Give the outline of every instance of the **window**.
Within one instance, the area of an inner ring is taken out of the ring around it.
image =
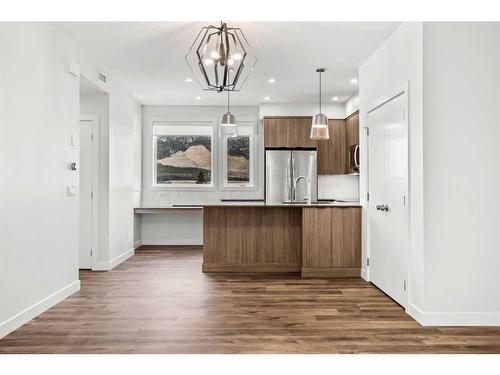
[[[253,126],[244,126],[238,125],[238,136],[234,138],[224,138],[224,186],[237,188],[254,186],[254,164],[254,143]]]
[[[165,125],[153,124],[154,158],[154,185],[164,187],[213,187],[213,125],[211,122],[209,126],[187,125]]]

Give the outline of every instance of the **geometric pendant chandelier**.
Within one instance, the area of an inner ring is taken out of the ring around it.
[[[240,28],[228,27],[226,23],[222,23],[219,27],[211,25],[203,27],[194,41],[185,58],[188,64],[201,87],[205,90],[220,92],[225,91],[239,91],[252,71],[257,61],[251,50],[250,46],[245,36]]]

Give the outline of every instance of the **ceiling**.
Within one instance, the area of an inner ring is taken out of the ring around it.
[[[312,102],[317,101],[318,87],[317,67],[327,67],[323,77],[323,101],[329,101],[336,95],[341,103],[358,92],[357,84],[350,83],[352,78],[357,78],[358,67],[396,30],[400,23],[390,22],[251,22],[234,23],[228,22],[229,26],[237,25],[242,28],[258,60],[254,70],[241,91],[231,95],[231,103],[239,105],[256,105],[265,101],[264,97],[269,97],[268,101],[277,103]],[[183,81],[189,77],[194,78],[184,58],[201,27],[207,24],[218,24],[218,22],[189,23],[169,22],[62,22],[56,26],[84,46],[86,50],[135,93],[135,98],[143,104],[158,105],[223,105],[226,101],[225,94],[203,91],[195,80],[190,83]],[[267,81],[271,77],[277,81],[273,84]]]

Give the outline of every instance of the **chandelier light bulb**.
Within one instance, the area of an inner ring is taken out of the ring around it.
[[[204,60],[205,65],[209,66],[213,64],[214,63],[213,59],[209,58],[208,58]]]
[[[238,61],[240,61],[242,59],[242,55],[239,53],[235,53],[231,55],[231,59]]]
[[[211,51],[210,53],[210,57],[215,60],[219,59],[220,57],[219,53],[218,52],[214,50],[215,51]]]
[[[234,64],[234,60],[230,58],[230,59],[227,60],[228,67],[229,66],[235,65]]]

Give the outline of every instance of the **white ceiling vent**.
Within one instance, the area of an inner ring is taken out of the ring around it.
[[[107,81],[108,79],[106,74],[100,71],[98,71],[98,75],[97,77],[99,81],[105,84],[107,84]]]

